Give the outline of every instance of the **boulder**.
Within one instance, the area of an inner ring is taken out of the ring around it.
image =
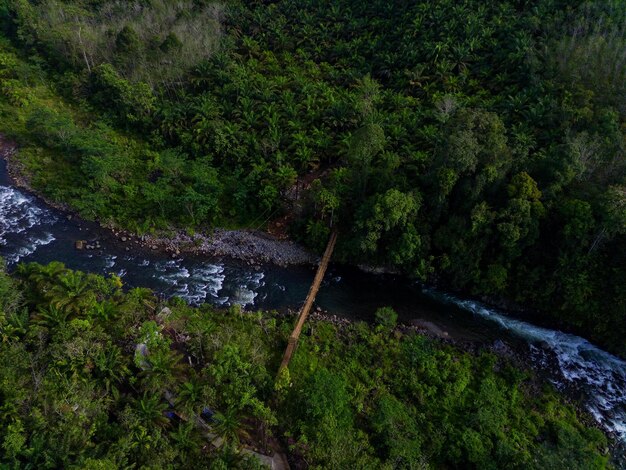
[[[172,312],[171,311],[168,307],[164,307],[157,315],[157,320],[160,324],[161,323],[165,322]]]
[[[77,240],[75,243],[75,248],[78,250],[83,250],[85,247],[86,242],[83,240]]]
[[[491,348],[493,351],[502,356],[512,357],[513,355],[513,351],[509,345],[503,341],[499,339],[498,339],[496,340],[495,340]]]
[[[140,343],[135,345],[135,361],[139,366],[142,370],[146,370],[150,368],[150,364],[146,358],[148,355],[148,349],[146,343]]]
[[[421,329],[423,329],[438,337],[443,338],[449,338],[449,333],[443,330],[438,326],[432,322],[422,319],[414,319],[410,321],[411,325]]]

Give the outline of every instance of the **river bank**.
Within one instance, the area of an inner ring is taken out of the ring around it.
[[[73,336],[52,331],[51,338],[64,338],[53,346],[62,351],[74,349],[75,337],[108,349],[120,345],[119,352],[127,357],[127,363],[138,365],[128,377],[132,387],[123,382],[124,389],[141,396],[150,383],[153,358],[167,350],[178,364],[161,388],[168,403],[166,417],[187,421],[191,410],[202,410],[205,431],[216,422],[211,418],[226,407],[217,392],[231,401],[241,395],[248,401],[265,404],[280,418],[268,424],[251,420],[258,415],[245,418],[246,434],[242,433],[241,442],[256,451],[271,456],[272,450],[289,449],[295,464],[303,454],[292,431],[302,420],[283,413],[328,403],[330,414],[341,399],[347,411],[363,417],[376,419],[381,401],[393,393],[396,404],[407,403],[399,412],[401,417],[425,414],[424,425],[414,427],[429,435],[428,423],[444,424],[453,422],[469,427],[488,410],[491,424],[484,437],[500,443],[506,434],[492,431],[494,425],[507,431],[513,426],[528,437],[522,441],[533,455],[544,456],[541,446],[549,436],[561,436],[551,431],[563,428],[581,434],[575,442],[595,443],[596,456],[606,462],[607,442],[599,433],[582,428],[583,412],[577,417],[554,392],[545,390],[535,375],[522,372],[511,373],[510,361],[482,354],[470,355],[461,348],[426,339],[400,327],[394,330],[337,319],[317,310],[307,322],[296,360],[290,365],[289,374],[274,382],[280,353],[287,344],[287,331],[293,323],[294,310],[285,314],[262,310],[255,313],[243,313],[240,308],[189,307],[178,301],[165,301],[147,291],[131,292],[113,291],[104,283],[74,271],[81,279],[89,281],[82,295],[90,299],[104,299],[110,307],[110,316],[89,316]],[[62,285],[69,271],[63,269],[45,277],[39,273],[50,273],[49,267],[32,265],[16,276],[23,291],[40,301],[28,305],[28,314],[34,316],[50,302],[56,285]],[[198,405],[187,398],[190,384],[207,384],[216,394],[202,395]],[[264,431],[271,424],[272,436],[284,436],[280,446],[268,446]],[[313,389],[309,376],[320,372],[328,378]],[[85,379],[100,384],[99,376],[84,368]],[[67,332],[70,325],[56,322],[47,327]],[[550,421],[527,419],[525,414],[531,407],[536,416]],[[130,400],[125,397],[116,405],[116,410],[124,408]],[[341,381],[343,393],[334,393],[335,381]],[[88,328],[99,332],[97,339],[84,333]],[[565,453],[572,446],[555,440]],[[51,413],[51,427],[58,422],[57,413]],[[41,328],[39,322],[28,322],[27,328]],[[447,440],[457,442],[457,433],[452,432]],[[342,420],[344,427],[361,420]],[[27,330],[24,341],[37,337]],[[114,423],[119,413],[113,412],[109,421]],[[31,370],[22,368],[21,374],[29,376]],[[14,363],[9,360],[4,363],[9,367]]]
[[[103,223],[96,220],[99,226],[110,232],[127,251],[134,250],[138,246],[148,250],[165,253],[174,258],[184,254],[223,257],[225,256],[252,265],[271,263],[282,267],[315,264],[319,257],[292,241],[281,239],[260,230],[229,230],[216,228],[209,232],[197,232],[192,234],[180,229],[173,229],[167,233],[147,234],[140,235],[130,232],[110,223]],[[17,157],[18,145],[0,133],[0,158],[6,162],[8,174],[12,184],[43,201],[48,205],[64,213],[68,218],[81,217],[76,211],[66,204],[51,200],[39,191],[34,189],[26,171]],[[483,296],[479,300],[492,306],[524,315],[534,315],[529,310],[502,299],[487,298]],[[401,275],[398,271],[383,267],[360,264],[356,266],[363,272],[376,275],[386,274]],[[450,287],[436,281],[432,286],[449,290]],[[80,246],[94,248],[88,240]],[[469,295],[465,291],[458,294]]]
[[[95,224],[45,206],[38,198],[12,187],[3,162],[0,162],[1,177],[0,194],[0,243],[5,240],[1,253],[13,267],[20,261],[33,261],[45,264],[59,260],[72,269],[119,276],[128,289],[143,287],[151,288],[165,299],[177,295],[193,305],[208,303],[218,306],[240,305],[249,310],[297,310],[308,290],[314,273],[311,265],[283,268],[273,265],[253,265],[225,257],[187,256],[164,253],[139,244],[137,239],[120,240],[127,235],[106,230]],[[509,348],[527,360],[547,382],[553,383],[562,394],[583,401],[598,423],[620,436],[624,435],[623,398],[621,391],[626,387],[626,364],[578,337],[524,322],[476,301],[417,285],[399,276],[366,274],[353,267],[332,265],[315,303],[337,323],[365,321],[373,322],[376,309],[387,306],[394,308],[399,316],[399,323],[409,325],[413,322],[423,325],[419,334],[427,333],[429,321],[438,335],[448,332],[448,340],[464,348],[467,342],[471,348],[496,348],[498,355],[507,355]],[[73,243],[81,238],[101,248],[76,250]]]
[[[101,227],[110,231],[123,243],[139,245],[151,250],[164,252],[174,256],[184,254],[214,256],[220,257],[224,256],[243,261],[253,265],[271,263],[281,266],[312,264],[316,263],[318,257],[293,241],[280,239],[268,233],[257,230],[229,230],[217,228],[210,231],[191,233],[181,229],[174,229],[164,232],[141,235],[130,232],[114,225],[95,220]],[[18,159],[18,145],[0,133],[0,157],[7,163],[7,170],[12,184],[44,201],[47,205],[65,213],[68,218],[80,216],[76,211],[66,204],[51,200],[39,191],[35,190],[25,169]]]
[[[493,354],[499,358],[496,369],[508,364],[529,374],[527,380],[527,392],[537,397],[545,392],[546,383],[555,383],[550,377],[559,374],[559,360],[550,354],[549,344],[540,344],[539,347],[545,355],[544,364],[550,371],[538,369],[533,357],[525,348],[520,348],[517,344],[499,338],[490,343],[478,342],[455,337],[428,320],[416,318],[411,320],[399,323],[392,331],[396,338],[406,335],[415,334],[426,337],[437,344],[452,347],[457,350],[477,357],[482,353],[487,352]],[[569,394],[559,393],[565,402],[575,409],[579,420],[586,426],[597,429],[605,434],[608,439],[608,444],[603,453],[613,455],[613,462],[617,468],[626,468],[626,454],[624,454],[624,444],[616,433],[607,431],[584,405],[580,398]],[[336,327],[339,335],[349,337],[355,333],[353,327],[355,320],[340,317],[316,305],[306,321],[311,329],[311,335],[318,325],[329,323]],[[280,311],[279,316],[285,318],[297,318],[299,311],[288,308]]]
[[[173,229],[152,234],[139,235],[123,229],[109,222],[105,223],[96,219],[95,223],[108,232],[115,243],[128,252],[143,251],[162,254],[171,259],[177,259],[185,255],[197,257],[229,258],[258,269],[265,264],[272,264],[281,267],[315,265],[320,258],[295,242],[279,238],[259,230],[229,230],[218,228],[204,232],[200,231],[192,233],[182,229]],[[578,335],[589,333],[576,328],[572,325],[544,315],[540,311],[524,306],[502,297],[486,296],[476,296],[470,292],[457,290],[443,279],[434,278],[429,285],[433,288],[454,293],[465,298],[470,298],[519,318],[547,328],[560,330]],[[17,144],[0,133],[0,159],[5,160],[11,184],[41,200],[51,207],[63,213],[66,218],[79,220],[81,216],[72,208],[66,204],[51,200],[34,188],[25,169],[19,160]],[[402,277],[401,273],[386,268],[359,264],[357,268],[366,273],[377,275],[393,274]],[[99,253],[99,242],[94,240],[75,239],[77,247]]]

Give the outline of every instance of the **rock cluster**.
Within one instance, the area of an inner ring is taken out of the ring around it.
[[[181,232],[169,237],[145,236],[142,243],[154,250],[160,248],[177,255],[183,252],[216,256],[225,256],[245,261],[251,264],[264,263],[271,263],[281,266],[316,263],[316,257],[300,246],[290,241],[282,240],[276,238],[263,232],[256,231],[215,229],[212,234],[195,234],[191,235]]]
[[[98,250],[102,248],[100,242],[96,240],[90,243],[84,240],[77,240],[75,243],[75,248],[78,250],[84,250],[82,249],[91,250]]]

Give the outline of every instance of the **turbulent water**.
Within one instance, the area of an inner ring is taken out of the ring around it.
[[[24,257],[28,256],[35,252],[39,246],[46,245],[54,241],[54,236],[48,231],[34,233],[30,230],[36,226],[51,226],[56,222],[56,218],[49,211],[34,204],[31,198],[10,187],[0,186],[0,246],[8,245],[12,248],[3,254],[8,263],[15,263]]]
[[[550,375],[549,380],[559,389],[571,396],[582,396],[587,409],[603,427],[626,442],[626,362],[600,349],[583,338],[559,331],[543,328],[511,317],[474,301],[460,299],[451,295],[425,289],[433,297],[471,312],[480,317],[496,323],[504,330],[527,342],[533,363],[545,371],[559,371]]]
[[[126,285],[149,287],[166,296],[179,296],[194,304],[208,302],[218,305],[238,304],[248,308],[278,309],[287,307],[298,308],[304,300],[314,273],[313,267],[278,268],[273,266],[253,266],[227,259],[179,257],[172,259],[163,254],[143,249],[136,244],[121,242],[94,224],[73,220],[10,185],[2,162],[0,162],[0,253],[10,268],[20,261],[35,261],[43,263],[55,260],[61,261],[71,268],[104,274],[114,273],[122,277]],[[626,443],[626,362],[602,350],[580,337],[530,324],[474,302],[416,286],[400,279],[362,274],[354,269],[333,267],[328,274],[316,303],[334,315],[370,320],[377,307],[392,306],[404,321],[417,318],[432,322],[455,338],[490,344],[498,340],[526,348],[533,364],[558,388],[569,396],[581,398],[590,412],[605,429]],[[75,250],[75,240],[98,240],[101,248],[97,250]]]

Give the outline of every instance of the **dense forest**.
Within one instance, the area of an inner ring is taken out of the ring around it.
[[[200,230],[215,227],[252,227],[286,215],[294,238],[318,249],[324,244],[332,224],[341,228],[337,254],[345,263],[362,261],[394,267],[420,280],[522,304],[622,355],[626,354],[626,178],[624,150],[626,99],[626,4],[621,1],[509,0],[421,1],[289,0],[217,3],[207,0],[118,2],[111,0],[0,0],[0,24],[3,34],[0,62],[0,130],[21,144],[20,161],[33,186],[55,200],[67,202],[84,216],[142,232],[177,229]]]
[[[606,440],[600,431],[582,425],[571,406],[563,404],[552,389],[541,387],[531,374],[488,352],[469,353],[409,331],[394,328],[394,313],[387,308],[378,311],[376,327],[361,322],[339,327],[322,320],[309,323],[287,373],[274,380],[293,321],[272,312],[242,312],[236,308],[218,311],[207,305],[195,309],[174,298],[166,304],[146,289],[123,290],[118,276],[104,277],[70,270],[57,262],[46,265],[22,264],[12,277],[0,270],[0,466],[4,468],[130,469],[197,468],[262,468],[250,450],[287,453],[292,468],[370,469],[463,468],[563,468],[587,470],[607,467]]]

